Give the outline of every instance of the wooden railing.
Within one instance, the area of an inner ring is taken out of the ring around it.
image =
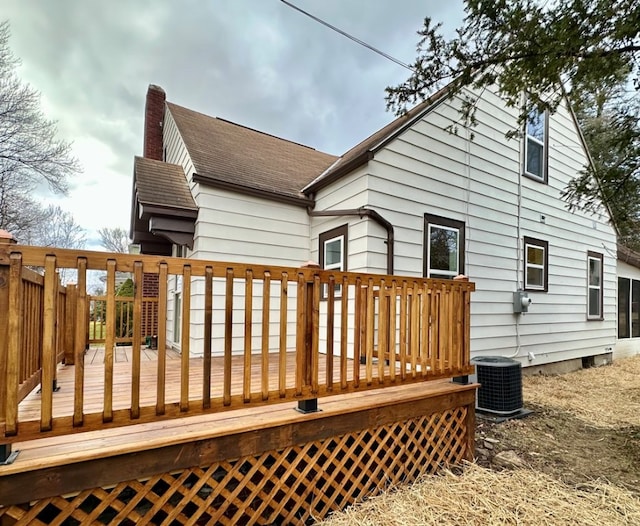
[[[60,434],[285,401],[301,401],[332,395],[471,374],[469,339],[471,282],[326,271],[315,268],[294,268],[8,245],[0,245],[0,276],[6,276],[6,285],[0,288],[0,308],[6,305],[7,315],[0,318],[6,338],[0,348],[0,444],[53,434]],[[26,325],[21,305],[28,293],[22,275],[26,266],[44,267],[41,313],[42,339],[39,351],[42,387],[37,418],[20,418],[19,382],[15,364],[22,360],[21,334]],[[87,293],[87,271],[96,270],[106,272],[105,304],[99,317],[105,342],[98,405],[85,389],[89,367],[83,362],[92,322],[97,321]],[[160,283],[158,297],[144,299],[158,304],[157,362],[141,370],[141,350],[145,342],[141,327],[143,310],[143,274],[157,274]],[[73,352],[64,362],[74,364],[73,395],[66,406],[59,404],[51,387],[60,350],[57,341],[69,342],[72,333]],[[118,305],[131,305],[131,362],[124,374],[115,362],[114,351],[118,338]],[[115,285],[117,272],[131,272],[134,285],[133,297],[118,298]],[[69,287],[63,302],[56,269],[76,269],[78,285]],[[178,343],[181,353],[174,372],[167,358],[168,335]],[[169,375],[178,378],[175,394],[170,391]]]
[[[46,378],[50,389],[56,390],[56,365],[62,362],[65,356],[71,354],[73,344],[68,330],[56,330],[53,341],[48,342],[51,347],[50,362],[43,361],[44,329],[44,316],[45,308],[55,310],[54,316],[61,328],[66,329],[73,327],[73,320],[67,317],[68,299],[74,292],[68,293],[67,289],[61,285],[57,274],[52,284],[53,300],[45,304],[45,279],[41,274],[29,268],[15,268],[13,276],[9,273],[10,267],[0,268],[0,286],[4,284],[5,293],[4,301],[0,301],[0,307],[4,312],[4,317],[8,323],[10,307],[19,315],[12,320],[12,328],[5,322],[0,349],[10,345],[19,350],[11,354],[11,360],[3,359],[0,363],[0,371],[5,371],[4,381],[5,389],[0,389],[0,416],[4,409],[22,401],[28,394]],[[10,300],[8,284],[11,278],[19,285]]]

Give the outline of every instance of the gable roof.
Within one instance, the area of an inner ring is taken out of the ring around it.
[[[306,193],[311,193],[333,182],[342,176],[372,159],[375,153],[437,106],[441,102],[445,100],[450,91],[449,84],[428,98],[368,137],[343,154],[334,164],[312,181],[302,190]]]
[[[134,194],[141,205],[156,206],[197,211],[197,206],[189,189],[182,166],[136,156],[134,163]]]
[[[302,188],[336,161],[336,157],[297,143],[286,140],[218,118],[211,117],[175,104],[167,102],[167,107],[175,121],[195,168],[194,180],[206,184],[226,187],[231,189],[258,192],[268,197],[308,202],[308,198],[301,192]]]

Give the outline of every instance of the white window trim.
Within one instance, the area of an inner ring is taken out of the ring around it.
[[[319,239],[320,262],[323,270],[332,270],[340,272],[346,272],[348,267],[347,265],[348,251],[348,224],[345,224],[319,234],[318,241]],[[340,244],[340,259],[338,263],[327,264],[327,245],[338,240]],[[342,285],[337,283],[334,292],[334,299],[340,299],[342,296]],[[324,283],[321,289],[321,299],[325,301],[328,297],[328,286]]]
[[[549,270],[548,255],[548,243],[544,241],[531,238],[525,238],[524,245],[524,276],[523,278],[525,290],[534,291],[546,292],[548,285],[548,274]],[[528,263],[528,251],[529,247],[540,250],[542,250],[543,258],[543,264]],[[528,283],[528,268],[538,269],[542,270],[542,285]]]
[[[587,259],[587,319],[592,320],[599,320],[603,319],[603,281],[604,277],[603,266],[603,256],[589,253]],[[599,265],[599,279],[600,285],[598,286],[591,285],[590,280],[590,264],[592,260],[597,262]],[[589,312],[590,304],[590,290],[598,290],[598,307],[599,311],[596,315]]]
[[[427,260],[427,277],[431,277],[432,272],[438,274],[448,276],[452,278],[460,274],[459,264],[460,265],[460,228],[451,227],[434,223],[428,223],[428,236],[427,238],[430,242],[431,238],[432,228],[436,228],[453,232],[456,234],[456,248],[457,254],[456,267],[455,271],[439,269],[432,269],[430,264],[431,246],[429,246],[429,256]]]
[[[173,339],[174,343],[179,344],[181,343],[182,315],[182,290],[174,292],[173,296],[174,308]]]
[[[533,136],[528,134],[528,116],[530,112],[527,115],[527,121],[525,124],[524,156],[524,174],[533,179],[543,182],[547,182],[548,158],[548,154],[547,150],[548,146],[547,136],[548,132],[548,125],[547,121],[548,117],[548,113],[546,111],[538,114],[543,116],[543,131],[544,133],[542,141]],[[528,171],[528,160],[529,140],[530,140],[542,147],[542,163],[541,167],[542,173],[539,175]]]
[[[325,264],[324,269],[327,270],[335,270],[344,271],[344,262],[345,258],[344,247],[344,236],[342,234],[323,241],[324,260]],[[327,256],[327,250],[326,252],[327,245],[337,240],[340,242],[340,261],[337,263],[326,265]]]

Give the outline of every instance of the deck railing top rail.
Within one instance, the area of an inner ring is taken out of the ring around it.
[[[307,267],[289,267],[0,244],[0,307],[6,306],[6,315],[0,315],[0,329],[8,335],[0,344],[0,444],[30,438],[264,404],[314,399],[330,395],[470,374],[470,295],[475,285],[465,280],[435,280],[419,277],[343,272]],[[19,405],[21,338],[32,321],[21,316],[26,295],[21,273],[26,266],[43,268],[42,342],[40,358],[43,364],[42,391]],[[157,359],[152,368],[140,365],[145,339],[143,320],[145,302],[153,305],[157,323]],[[103,364],[85,364],[84,358],[89,339],[89,322],[98,318],[104,325],[99,332],[105,341]],[[73,367],[70,384],[63,386],[69,396],[60,396],[46,384],[53,376],[62,345],[67,367]],[[93,311],[87,289],[88,271],[103,271],[106,285],[99,317]],[[59,293],[58,269],[74,269],[78,281],[63,294]],[[133,282],[133,296],[117,297],[116,278],[124,271]],[[131,361],[124,367],[115,360],[117,343],[131,343]],[[158,291],[151,297],[144,292],[145,276],[153,275]],[[171,345],[180,351],[180,360],[166,360]],[[127,337],[120,333],[126,308]]]

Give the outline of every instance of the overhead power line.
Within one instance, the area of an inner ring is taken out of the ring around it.
[[[397,64],[411,71],[415,71],[412,67],[390,55],[359,39],[321,19],[309,13],[285,0],[281,0],[282,3],[295,10],[307,16],[313,20],[327,27],[349,39],[372,51]]]

